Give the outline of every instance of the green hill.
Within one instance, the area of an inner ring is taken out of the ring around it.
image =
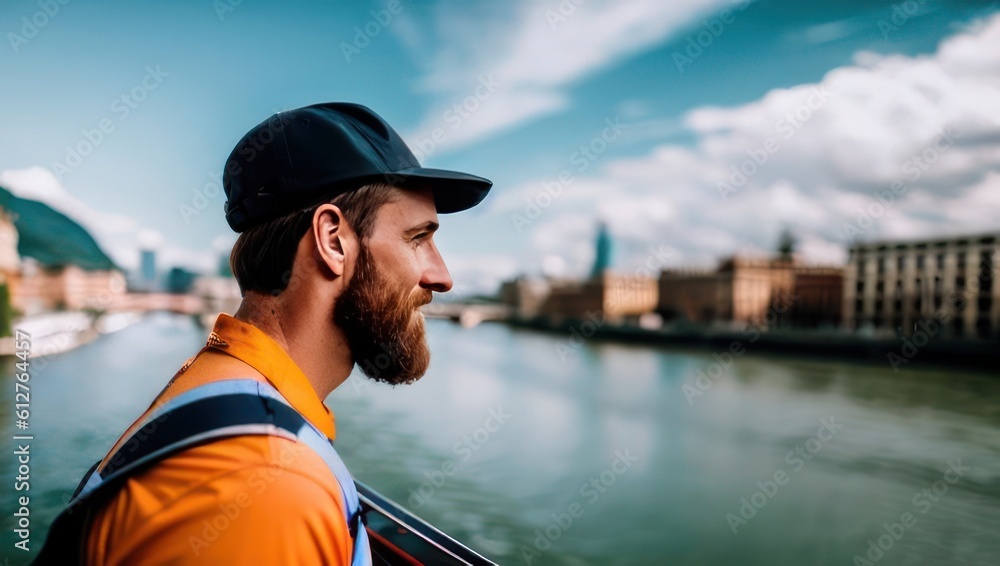
[[[102,270],[119,269],[109,257],[103,252],[90,234],[80,225],[63,214],[40,202],[19,198],[4,187],[0,187],[0,207],[14,214],[14,224],[18,232],[18,252],[21,256],[34,258],[45,267],[54,268],[70,265],[76,265],[85,270]]]

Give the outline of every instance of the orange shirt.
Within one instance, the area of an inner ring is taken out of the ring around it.
[[[219,440],[185,450],[129,478],[118,493],[93,516],[86,544],[89,565],[126,566],[177,564],[349,564],[353,547],[344,516],[343,497],[335,476],[319,456],[305,445],[281,437],[248,435]],[[335,435],[334,418],[301,371],[281,347],[256,327],[222,314],[205,348],[185,364],[145,414],[177,395],[199,385],[223,378],[250,378],[270,382],[295,409],[332,440]],[[230,355],[256,369],[240,375],[224,375],[223,366],[232,368]],[[143,422],[143,414],[116,443],[115,450]]]

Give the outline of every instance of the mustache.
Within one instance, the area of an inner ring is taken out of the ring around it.
[[[426,289],[425,292],[418,295],[414,298],[413,304],[414,308],[418,308],[430,303],[433,298],[432,292]]]

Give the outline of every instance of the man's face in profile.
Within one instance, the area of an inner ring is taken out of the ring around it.
[[[415,191],[397,190],[397,198],[380,207],[371,236],[361,245],[354,272],[334,309],[334,322],[343,329],[354,360],[369,378],[394,385],[414,382],[426,372],[431,358],[425,337],[423,316],[418,307],[431,302],[433,291],[445,292],[451,288],[451,279],[432,238],[438,223],[431,190]]]

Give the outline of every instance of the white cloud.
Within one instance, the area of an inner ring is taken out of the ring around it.
[[[130,218],[103,213],[92,209],[65,189],[55,175],[44,167],[31,167],[25,169],[0,171],[0,184],[13,192],[16,196],[45,203],[79,223],[100,226],[102,230],[113,233],[118,232],[133,231],[137,230],[135,221]]]
[[[786,34],[786,40],[811,44],[823,44],[841,39],[869,29],[871,24],[867,17],[853,17],[814,25]]]
[[[162,269],[178,266],[198,271],[214,271],[218,265],[217,252],[210,249],[193,250],[177,246],[165,241],[161,234],[143,227],[130,217],[97,211],[70,193],[52,172],[42,167],[33,167],[25,169],[0,171],[0,185],[8,189],[18,197],[41,202],[62,213],[82,226],[93,236],[103,250],[120,266],[129,270],[138,268],[140,248],[155,248],[158,255],[158,267]]]
[[[446,298],[459,298],[477,294],[492,294],[496,292],[500,281],[511,278],[520,272],[520,263],[512,257],[504,255],[479,255],[474,256],[459,256],[446,258],[446,264],[453,278],[454,285],[451,291],[447,294]]]
[[[158,249],[163,245],[164,241],[163,235],[155,231],[143,228],[139,230],[136,236],[136,240],[141,248],[153,250]]]
[[[539,115],[555,112],[567,106],[567,100],[560,93],[530,90],[515,90],[501,83],[495,92],[483,97],[477,97],[474,88],[466,95],[459,95],[427,116],[418,130],[407,135],[407,143],[425,165],[426,159],[435,153],[467,144],[514,127]],[[484,75],[483,82],[488,82],[493,75]],[[475,82],[473,88],[482,83]]]
[[[237,236],[235,233],[226,232],[215,237],[212,241],[212,248],[216,253],[221,254],[223,253],[228,254],[236,242]]]
[[[781,230],[788,227],[799,238],[799,252],[807,262],[843,263],[847,241],[844,224],[851,223],[897,180],[906,188],[863,234],[862,239],[931,237],[1000,230],[1000,50],[1000,14],[942,42],[935,54],[912,57],[859,53],[853,65],[831,70],[820,82],[771,91],[756,101],[730,108],[704,107],[687,113],[683,122],[698,138],[694,147],[662,145],[643,157],[595,163],[592,176],[578,178],[527,227],[530,253],[540,258],[560,257],[576,276],[585,273],[593,256],[592,229],[599,217],[607,220],[615,237],[619,270],[632,269],[650,244],[677,247],[681,264],[706,264],[734,252],[761,254],[774,250]],[[522,215],[528,202],[542,192],[546,178],[524,184],[491,202],[494,211]],[[724,202],[716,185],[742,165],[757,170]],[[759,166],[752,161],[770,137],[778,148]]]
[[[593,0],[583,3],[522,0],[511,17],[500,17],[491,11],[488,18],[482,13],[491,9],[482,5],[450,3],[439,5],[436,25],[442,38],[442,46],[430,59],[432,63],[418,86],[421,90],[432,93],[438,99],[416,130],[405,137],[412,143],[431,138],[435,129],[442,129],[449,135],[434,149],[439,150],[458,147],[566,108],[569,103],[564,90],[572,84],[624,58],[654,46],[698,17],[733,4],[732,0],[680,0],[673,2],[650,2],[643,0]],[[448,109],[474,93],[481,79],[491,75],[501,86],[457,125],[445,117]],[[422,44],[408,24],[400,37],[409,45]]]

